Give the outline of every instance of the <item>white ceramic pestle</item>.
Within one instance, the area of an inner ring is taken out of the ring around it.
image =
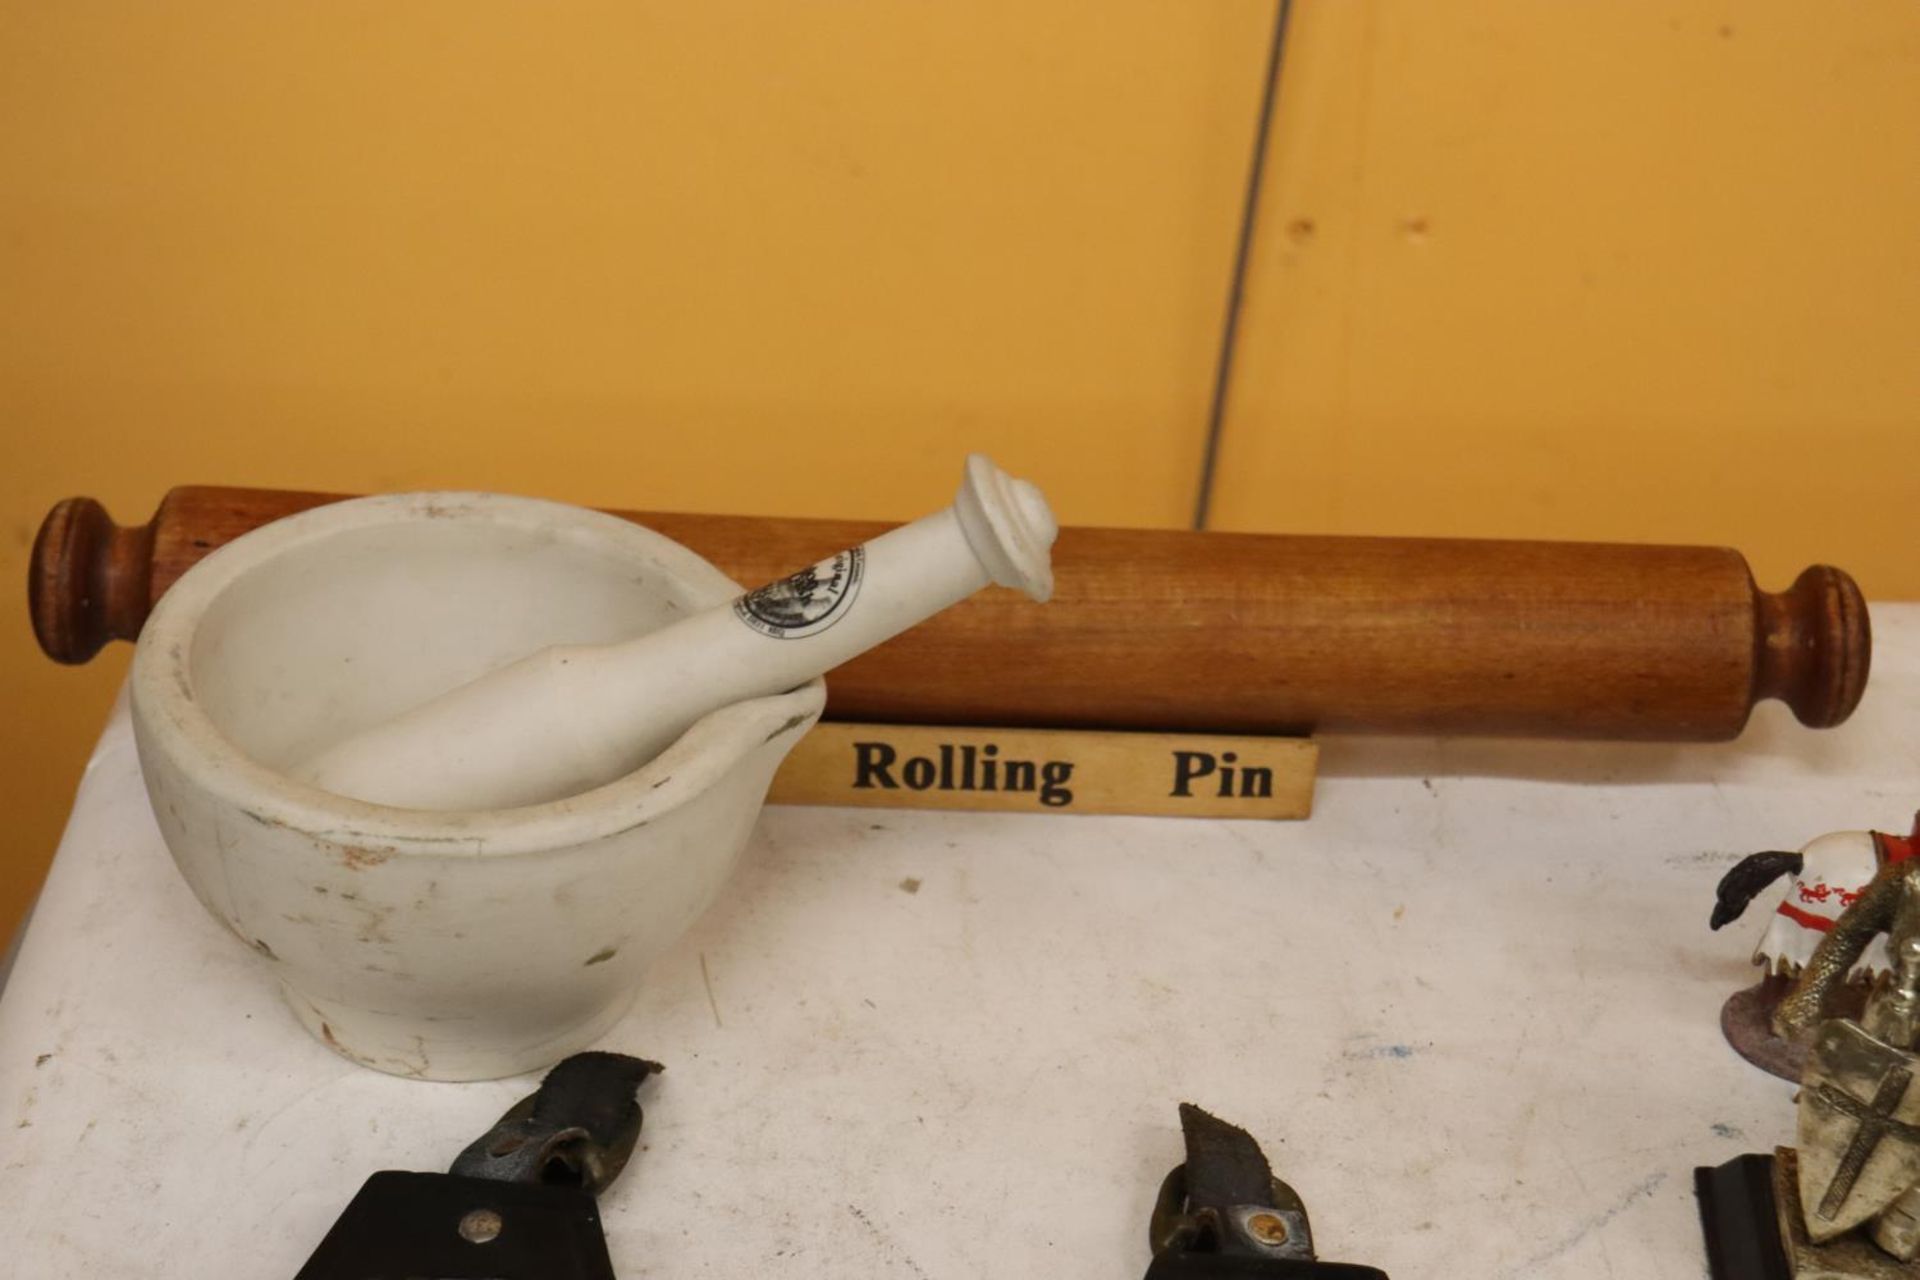
[[[425,810],[501,809],[556,800],[611,782],[657,756],[701,716],[728,704],[793,689],[992,583],[1019,588],[1043,602],[1052,591],[1049,551],[1058,527],[1040,491],[974,454],[953,505],[710,610],[632,640],[608,646],[557,646],[532,654],[366,731],[350,735],[292,770],[294,777],[329,792],[379,804]]]

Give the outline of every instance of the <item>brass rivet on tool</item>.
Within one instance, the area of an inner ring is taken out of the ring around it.
[[[1257,1213],[1247,1218],[1246,1225],[1250,1233],[1261,1243],[1271,1246],[1278,1246],[1286,1243],[1288,1239],[1287,1227],[1281,1218],[1271,1213]]]
[[[488,1243],[498,1237],[503,1227],[503,1221],[499,1213],[490,1209],[476,1209],[467,1213],[460,1221],[458,1231],[462,1238],[476,1244]]]

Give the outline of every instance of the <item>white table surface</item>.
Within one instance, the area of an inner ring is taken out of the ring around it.
[[[1851,827],[1905,830],[1920,798],[1920,606],[1877,606],[1875,671],[1860,712],[1841,730],[1813,734],[1769,703],[1737,744],[1688,747],[1373,739],[1328,740],[1315,817],[1281,823],[770,808],[726,896],[646,977],[634,1011],[603,1045],[666,1061],[668,1073],[645,1088],[645,1147],[602,1203],[616,1270],[633,1277],[1135,1277],[1145,1269],[1145,1221],[1159,1177],[1180,1158],[1175,1103],[1188,1098],[1250,1129],[1309,1204],[1322,1254],[1414,1277],[1682,1277],[1704,1275],[1690,1169],[1792,1140],[1791,1088],[1737,1060],[1716,1030],[1721,999],[1755,978],[1747,957],[1771,898],[1720,935],[1704,926],[1717,876],[1740,855]],[[0,1007],[0,1270],[15,1276],[291,1277],[365,1177],[379,1168],[441,1168],[533,1081],[446,1086],[391,1078],[348,1064],[307,1036],[281,1004],[265,966],[202,911],[170,863],[150,816],[123,708],[108,723]]]

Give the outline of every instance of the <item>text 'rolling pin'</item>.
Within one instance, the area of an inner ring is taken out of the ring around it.
[[[974,454],[953,505],[710,610],[630,641],[609,646],[556,646],[528,656],[367,731],[353,734],[293,769],[294,777],[327,791],[373,803],[427,810],[499,809],[557,800],[611,782],[659,754],[700,717],[724,705],[790,689],[873,647],[992,583],[1019,588],[1036,601],[1047,601],[1053,588],[1049,552],[1058,527],[1040,491]]]

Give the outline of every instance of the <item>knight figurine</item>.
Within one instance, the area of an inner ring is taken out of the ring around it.
[[[1811,1042],[1798,1099],[1797,1148],[1777,1148],[1772,1157],[1750,1155],[1695,1173],[1711,1273],[1718,1280],[1916,1280],[1920,1275],[1920,1022],[1920,858],[1886,862],[1824,933],[1773,1015],[1774,1028],[1785,1039]],[[1884,934],[1888,971],[1868,988],[1858,1017],[1831,1016],[1830,1002],[1844,990],[1863,954]]]
[[[1800,1094],[1796,1186],[1801,1228],[1813,1254],[1859,1229],[1891,1260],[1908,1265],[1920,1257],[1920,1088],[1913,1083],[1920,1072],[1920,895],[1920,860],[1909,859],[1885,865],[1827,932],[1774,1016],[1777,1032],[1788,1037],[1814,1031],[1814,1039]],[[1891,973],[1869,993],[1860,1019],[1822,1019],[1826,999],[1842,984],[1867,947],[1884,932]],[[1904,1265],[1885,1274],[1913,1275],[1914,1269]]]
[[[1767,886],[1784,875],[1787,882],[1754,951],[1753,961],[1764,969],[1760,983],[1730,995],[1722,1011],[1722,1028],[1730,1044],[1751,1062],[1783,1078],[1798,1081],[1804,1071],[1810,1044],[1806,1035],[1782,1036],[1775,1033],[1774,1015],[1780,1003],[1844,911],[1858,900],[1868,884],[1881,869],[1920,855],[1920,814],[1916,814],[1911,835],[1903,837],[1877,831],[1843,831],[1822,835],[1795,852],[1775,851],[1750,854],[1729,870],[1718,885],[1710,926],[1716,930],[1738,918]],[[1825,1009],[1831,1016],[1858,1017],[1867,992],[1887,980],[1892,968],[1884,939],[1876,937],[1858,953],[1844,981],[1828,984]]]

